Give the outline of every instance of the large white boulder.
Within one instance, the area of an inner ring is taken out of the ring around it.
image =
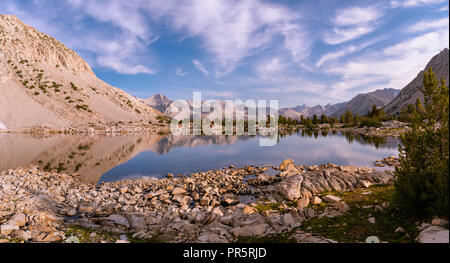
[[[421,231],[417,239],[419,243],[449,243],[449,230],[445,228],[438,226],[430,226],[425,229]]]
[[[299,174],[291,176],[285,177],[284,177],[282,181],[275,185],[275,187],[281,195],[283,197],[288,200],[294,200],[300,198],[301,194],[301,185],[303,180],[303,176]]]

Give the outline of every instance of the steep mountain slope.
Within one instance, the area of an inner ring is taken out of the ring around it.
[[[160,113],[134,97],[119,89],[112,87],[96,77],[88,64],[72,50],[53,38],[21,22],[17,17],[9,15],[0,15],[0,127],[10,130],[17,130],[34,126],[67,127],[90,123],[149,120],[153,122]]]
[[[443,77],[445,80],[446,85],[449,85],[449,49],[446,48],[432,58],[423,70],[406,86],[402,89],[400,93],[392,102],[387,105],[384,109],[388,114],[399,114],[403,108],[404,108],[409,104],[415,104],[415,102],[419,97],[423,103],[423,95],[421,91],[423,79],[423,72],[431,67],[439,80]]]
[[[390,102],[395,99],[398,94],[399,94],[400,90],[392,89],[384,89],[380,90],[377,90],[373,92],[359,94],[347,103],[347,105],[334,113],[333,115],[338,117],[344,114],[348,109],[353,113],[357,113],[360,115],[366,115],[368,111],[372,109],[373,105],[375,105],[379,108],[383,108],[385,106]]]

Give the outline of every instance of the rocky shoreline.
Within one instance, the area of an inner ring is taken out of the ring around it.
[[[0,129],[0,133],[17,133],[37,135],[66,134],[70,135],[87,134],[98,134],[102,135],[117,134],[131,134],[154,133],[169,133],[170,129],[167,124],[159,123],[130,122],[129,123],[121,122],[113,122],[111,123],[92,123],[69,127],[52,127],[44,125],[20,129],[18,130],[12,130]]]
[[[345,127],[341,124],[337,125],[324,124],[320,124],[316,127],[311,129],[306,129],[304,125],[291,125],[279,124],[279,134],[288,134],[300,131],[313,131],[340,132],[360,134],[367,137],[400,137],[404,133],[409,130],[407,123],[405,123],[394,121],[389,122],[384,122],[382,127],[377,128],[373,127]]]
[[[400,159],[394,156],[390,156],[385,158],[384,158],[381,160],[376,160],[373,164],[374,166],[379,167],[383,167],[387,166],[394,167],[400,164],[399,160]]]
[[[112,122],[110,123],[92,123],[69,127],[52,127],[44,125],[14,130],[0,129],[0,133],[13,133],[36,134],[73,134],[129,134],[152,133],[170,133],[170,127],[167,123],[123,122]],[[291,125],[279,124],[278,129],[278,134],[283,135],[306,130],[336,132],[349,132],[363,135],[369,137],[398,137],[409,129],[406,123],[394,122],[386,122],[381,128],[367,127],[360,128],[356,127],[344,127],[341,125],[330,126],[329,124],[322,124],[312,129],[307,129],[302,125]]]
[[[364,188],[379,184],[385,185],[392,183],[393,175],[391,170],[381,171],[365,167],[340,166],[331,164],[308,166],[297,166],[288,158],[278,167],[254,167],[236,168],[232,166],[222,169],[196,173],[181,178],[168,173],[167,178],[158,180],[147,178],[94,185],[82,184],[77,180],[77,176],[39,171],[36,167],[21,168],[0,172],[0,243],[11,242],[68,242],[83,236],[83,242],[114,242],[118,243],[141,242],[234,242],[273,235],[285,234],[287,239],[300,243],[337,242],[317,235],[312,232],[298,229],[304,221],[314,218],[332,218],[347,213],[349,206],[340,198],[326,193],[330,191],[351,191],[358,188]],[[274,175],[269,175],[271,171],[275,171]]]

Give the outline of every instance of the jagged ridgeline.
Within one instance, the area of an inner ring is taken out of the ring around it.
[[[154,121],[160,113],[129,94],[117,88],[113,87],[96,77],[88,64],[74,51],[52,37],[40,32],[11,15],[0,15],[0,129],[16,130],[43,125],[51,127],[74,127],[81,124],[92,123],[150,121]]]

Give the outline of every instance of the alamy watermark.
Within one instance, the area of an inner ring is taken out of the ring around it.
[[[170,126],[172,134],[177,135],[235,135],[239,136],[250,135],[259,135],[260,146],[272,146],[277,143],[278,135],[278,100],[270,100],[268,106],[266,100],[256,100],[247,99],[245,102],[241,100],[228,100],[222,101],[212,100],[202,101],[201,92],[194,92],[192,102],[184,100],[177,100],[171,103],[170,107],[170,111],[174,113]]]

